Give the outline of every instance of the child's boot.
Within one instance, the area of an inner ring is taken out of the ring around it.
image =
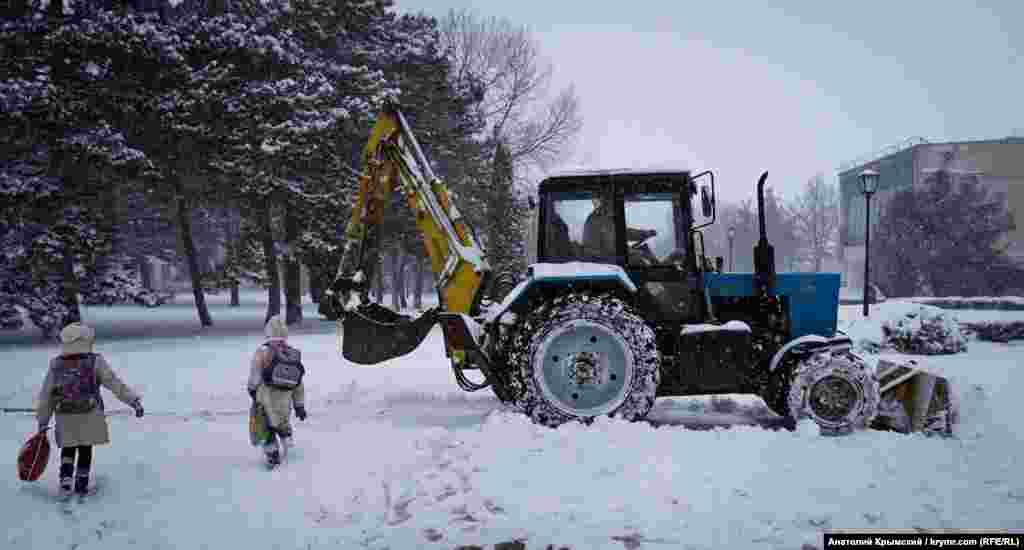
[[[63,461],[60,467],[59,480],[59,489],[60,497],[65,499],[71,496],[74,467],[72,463]]]
[[[288,457],[290,449],[293,447],[293,441],[292,437],[282,437],[281,440],[281,458],[285,459]]]
[[[280,464],[280,457],[278,439],[274,429],[271,429],[266,443],[264,444],[263,449],[265,454],[268,467],[273,467]]]
[[[79,495],[86,495],[88,491],[89,475],[88,471],[84,472],[80,471],[75,475],[74,492]]]

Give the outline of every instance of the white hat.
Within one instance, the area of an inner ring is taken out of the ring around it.
[[[288,334],[288,328],[284,320],[280,315],[275,315],[267,321],[265,328],[265,334],[267,338],[287,338]]]
[[[60,333],[60,339],[62,346],[62,354],[67,355],[87,353],[92,353],[95,339],[95,333],[92,328],[80,322],[73,322],[66,326]]]

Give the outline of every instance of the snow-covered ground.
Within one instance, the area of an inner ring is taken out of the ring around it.
[[[35,429],[34,416],[16,412],[0,416],[0,439],[9,474],[0,483],[0,547],[33,549],[222,548],[441,548],[522,540],[528,549],[567,546],[578,550],[609,548],[799,548],[806,543],[820,547],[825,529],[1024,529],[1024,442],[1017,397],[1024,385],[1024,345],[971,342],[967,354],[929,359],[953,378],[963,407],[959,438],[946,440],[871,431],[837,439],[820,437],[813,425],[801,425],[796,432],[774,431],[749,400],[661,399],[647,424],[602,420],[589,427],[542,428],[505,409],[488,393],[464,394],[454,383],[436,331],[413,354],[379,367],[354,366],[339,358],[333,323],[318,321],[313,304],[291,339],[303,351],[308,370],[308,421],[295,423],[297,446],[281,470],[267,472],[247,437],[245,380],[249,355],[261,341],[261,296],[246,296],[243,309],[232,311],[213,298],[214,331],[200,332],[187,299],[167,308],[88,308],[85,319],[98,327],[98,346],[125,380],[143,393],[147,416],[137,420],[107,393],[113,444],[97,448],[93,466],[101,493],[67,517],[57,512],[55,456],[40,482],[23,484],[13,475],[16,450]],[[8,383],[0,393],[0,407],[30,407],[54,347],[14,335],[0,341],[0,365]],[[860,306],[847,306],[840,312],[844,326],[859,315]]]

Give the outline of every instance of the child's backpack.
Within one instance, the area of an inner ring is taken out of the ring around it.
[[[281,341],[265,344],[272,354],[271,362],[262,370],[263,382],[268,386],[283,390],[293,390],[301,383],[305,370],[301,362],[301,352],[297,349],[289,346]]]
[[[64,414],[79,414],[91,412],[101,405],[101,399],[97,374],[95,365],[96,355],[89,353],[62,356],[58,358],[58,363],[54,370],[54,396],[56,403],[56,412]]]

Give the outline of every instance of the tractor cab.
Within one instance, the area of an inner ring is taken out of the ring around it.
[[[661,321],[696,322],[705,317],[701,271],[705,265],[699,229],[704,218],[713,218],[714,205],[713,188],[703,187],[698,193],[698,180],[685,171],[664,172],[595,171],[564,173],[544,180],[539,187],[539,206],[536,213],[537,231],[531,238],[537,253],[530,263],[552,263],[583,262],[620,266],[641,289],[640,297],[644,312]]]

